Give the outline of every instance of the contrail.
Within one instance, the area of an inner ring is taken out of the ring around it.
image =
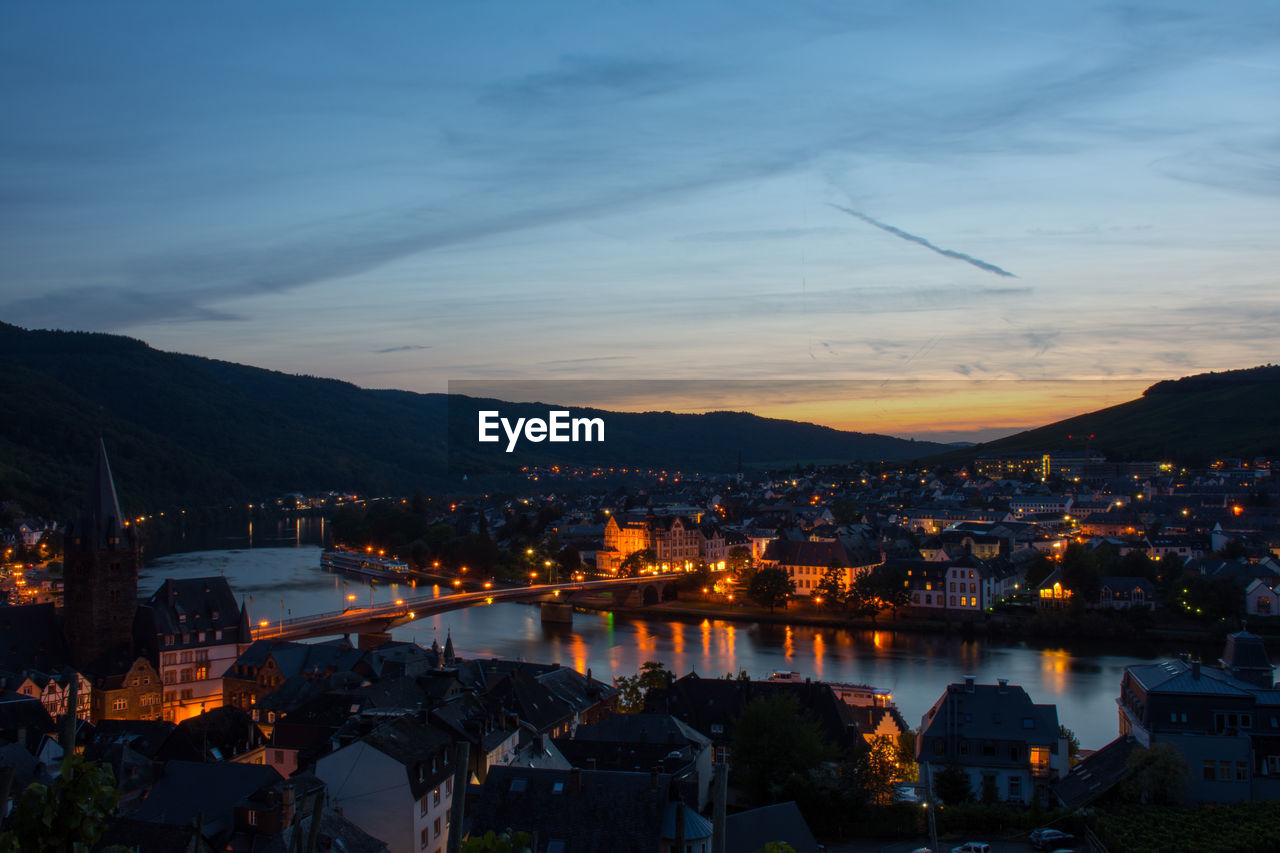
[[[1000,267],[957,251],[939,247],[922,237],[911,234],[895,227],[884,223],[862,213],[836,204],[829,204],[834,208],[844,212],[869,224],[903,239],[920,245],[940,255],[968,263],[980,269],[1005,277],[1017,277],[1016,275]]]

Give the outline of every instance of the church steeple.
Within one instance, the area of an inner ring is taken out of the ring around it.
[[[132,629],[136,607],[139,558],[136,534],[121,512],[104,442],[99,438],[96,458],[82,510],[77,520],[70,524],[65,542],[63,626],[73,664],[78,668],[127,666],[132,660]]]
[[[122,515],[108,459],[104,441],[99,438],[96,461],[78,523],[73,528],[73,546],[82,550],[102,551],[120,549],[131,550],[133,531],[128,528]]]

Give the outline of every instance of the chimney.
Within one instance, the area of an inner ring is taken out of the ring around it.
[[[1200,660],[1192,661],[1191,668],[1191,674],[1193,680],[1200,680]]]
[[[577,794],[581,792],[581,784],[582,772],[580,768],[574,767],[570,769],[570,786],[573,793]]]
[[[1008,691],[1008,678],[999,678],[997,681],[997,692],[1000,694],[1006,694]]]
[[[975,693],[975,675],[964,675],[964,691],[967,693]]]
[[[281,827],[285,828],[292,825],[295,812],[295,790],[293,784],[286,784],[281,791]]]

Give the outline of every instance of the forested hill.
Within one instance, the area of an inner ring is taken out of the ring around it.
[[[78,504],[99,434],[106,440],[123,503],[139,512],[174,506],[209,506],[297,491],[333,489],[368,494],[406,494],[417,488],[460,490],[462,474],[501,477],[516,460],[539,465],[557,461],[725,472],[733,471],[739,452],[748,466],[911,458],[938,452],[941,446],[742,414],[608,413],[609,441],[600,445],[534,445],[517,458],[456,448],[450,469],[445,424],[455,423],[457,435],[474,434],[474,411],[483,401],[455,398],[452,410],[447,395],[364,389],[343,381],[287,374],[237,364],[156,350],[135,339],[107,334],[27,330],[0,323],[0,499],[17,499],[28,512],[67,514]],[[546,406],[503,405],[504,415],[546,415]]]
[[[1092,435],[1091,446],[1116,461],[1176,461],[1184,465],[1202,466],[1220,457],[1280,456],[1280,366],[1266,365],[1248,369],[1199,374],[1153,384],[1137,399],[966,449],[963,453],[948,453],[947,459],[1008,452],[1040,452],[1083,448],[1081,436]]]

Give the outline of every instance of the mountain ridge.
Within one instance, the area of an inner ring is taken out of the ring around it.
[[[66,513],[75,509],[96,438],[106,439],[124,503],[141,511],[167,506],[231,504],[292,491],[340,490],[368,494],[406,494],[416,489],[462,491],[462,473],[510,485],[511,459],[473,447],[451,447],[445,437],[474,435],[474,410],[493,401],[422,393],[393,389],[365,389],[343,380],[299,375],[156,349],[138,339],[101,333],[28,330],[0,322],[0,399],[15,416],[0,420],[0,500],[16,498],[31,511]],[[944,445],[730,412],[697,415],[617,412],[573,407],[576,413],[607,413],[611,432],[609,445],[557,445],[554,455],[541,447],[520,457],[532,464],[618,464],[727,473],[735,469],[740,450],[749,467],[880,459],[899,460],[941,451]],[[538,411],[537,405],[500,403],[515,416]]]

